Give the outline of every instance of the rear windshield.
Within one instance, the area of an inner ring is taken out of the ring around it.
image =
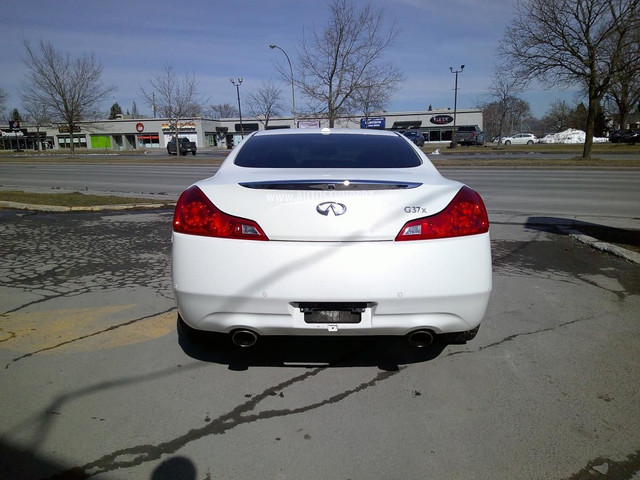
[[[421,159],[408,142],[398,136],[381,136],[332,133],[328,135],[316,134],[300,134],[265,136],[255,136],[247,139],[240,149],[234,163],[242,167],[265,168],[407,168],[421,165]]]

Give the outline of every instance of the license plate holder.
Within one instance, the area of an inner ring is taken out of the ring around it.
[[[357,324],[361,322],[363,313],[367,307],[367,304],[355,303],[301,303],[298,306],[303,314],[305,323],[310,324]]]
[[[315,310],[313,311],[304,313],[304,319],[305,323],[318,324],[353,324],[361,322],[362,314],[359,312],[355,312],[344,310]]]

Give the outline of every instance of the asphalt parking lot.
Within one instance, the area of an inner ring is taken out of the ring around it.
[[[64,213],[0,210],[0,352],[3,414],[0,420],[0,479],[90,478],[103,479],[395,478],[536,479],[631,478],[640,467],[639,399],[640,271],[637,264],[594,248],[549,225],[500,216],[491,226],[495,288],[485,321],[476,340],[465,344],[438,343],[427,349],[410,349],[402,339],[262,339],[252,350],[237,350],[215,335],[195,342],[177,328],[170,282],[170,210]]]

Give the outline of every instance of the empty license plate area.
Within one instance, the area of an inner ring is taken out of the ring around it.
[[[357,324],[361,322],[363,313],[368,307],[368,303],[299,303],[297,306],[304,315],[304,322],[310,324]]]

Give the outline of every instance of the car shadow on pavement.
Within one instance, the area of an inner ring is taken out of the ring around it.
[[[240,347],[232,343],[229,335],[191,330],[178,319],[178,333],[179,345],[188,356],[202,361],[226,365],[232,370],[245,370],[250,367],[263,366],[295,366],[306,367],[315,366],[338,367],[375,366],[386,371],[396,371],[403,365],[433,360],[441,354],[448,343],[437,337],[431,345],[419,348],[410,345],[405,337],[381,336],[338,337],[316,336],[274,336],[260,337],[253,347]]]
[[[575,220],[566,218],[541,216],[543,217],[529,217],[525,225],[526,228],[567,235],[573,233],[579,233],[593,238],[599,241],[608,243],[622,247],[633,251],[640,252],[640,230],[624,229]]]

